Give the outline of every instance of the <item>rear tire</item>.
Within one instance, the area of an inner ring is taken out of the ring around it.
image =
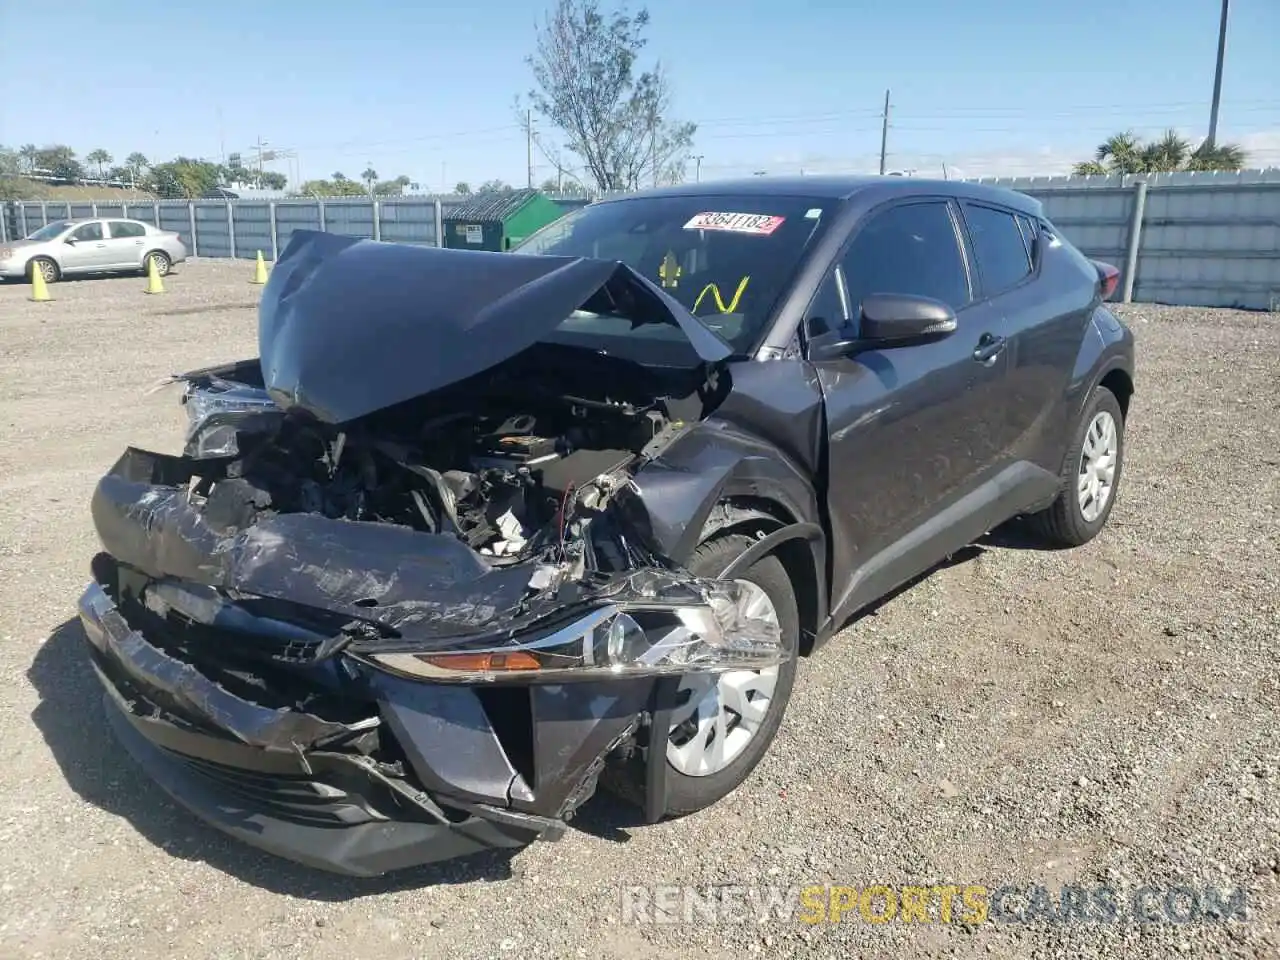
[[[34,257],[29,263],[27,274],[29,279],[33,278],[35,270],[40,270],[46,283],[57,283],[61,278],[61,271],[57,263],[49,257]]]
[[[1118,494],[1124,459],[1124,416],[1118,400],[1108,388],[1099,385],[1086,403],[1067,450],[1060,471],[1061,489],[1058,497],[1051,506],[1029,518],[1032,529],[1051,547],[1073,547],[1082,545],[1093,539],[1106,525]]]
[[[799,639],[799,614],[795,593],[784,565],[776,555],[765,556],[735,578],[755,585],[769,598],[778,621],[787,658],[776,669],[763,717],[746,742],[724,766],[701,775],[684,774],[671,760],[672,744],[687,744],[698,736],[689,734],[696,721],[696,715],[668,731],[653,731],[650,755],[659,750],[660,762],[668,763],[666,816],[679,817],[711,806],[736,789],[750,774],[768,750],[776,736],[791,695],[796,674]],[[744,535],[728,535],[705,542],[697,548],[687,567],[693,574],[715,579],[755,541]],[[644,805],[644,762],[633,762],[624,767],[608,770],[601,784],[623,798]],[[687,677],[680,683],[696,689],[681,689],[675,712],[703,694],[693,678]],[[760,692],[751,690],[754,681],[748,671],[738,671],[749,702],[759,703]],[[730,730],[733,735],[747,727],[740,716]]]
[[[160,277],[164,277],[169,274],[171,267],[171,261],[168,255],[161,251],[152,251],[144,258],[143,262],[144,272],[149,272],[151,262],[155,263],[157,273]]]

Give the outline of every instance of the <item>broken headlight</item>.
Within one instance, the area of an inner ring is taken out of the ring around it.
[[[189,419],[185,439],[186,456],[198,458],[233,456],[239,454],[237,434],[263,417],[275,419],[283,415],[279,407],[263,389],[213,378],[206,382],[188,384],[182,400]]]
[[[713,581],[703,590],[704,603],[677,606],[641,603],[618,604],[600,608],[569,625],[542,635],[491,645],[480,645],[441,651],[368,654],[369,662],[395,673],[442,682],[516,681],[537,682],[763,669],[780,664],[785,656],[777,617],[761,588],[746,581]]]

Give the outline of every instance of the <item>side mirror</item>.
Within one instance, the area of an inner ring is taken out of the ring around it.
[[[64,243],[74,246],[77,242],[76,238],[69,236],[64,241]]]
[[[940,301],[920,296],[892,294],[872,294],[862,301],[861,341],[870,348],[896,347],[945,338],[957,329],[957,320],[952,307]]]
[[[835,359],[855,353],[861,344],[852,326],[844,325],[837,329],[811,336],[808,342],[808,355],[810,360],[815,361]]]
[[[858,328],[850,325],[812,337],[809,341],[808,353],[811,360],[828,360],[851,355],[863,350],[899,347],[940,339],[954,332],[957,326],[955,314],[951,307],[941,301],[919,296],[891,294],[874,294],[865,298],[861,305],[861,321]]]

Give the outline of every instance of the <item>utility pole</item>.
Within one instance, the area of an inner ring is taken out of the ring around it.
[[[1216,145],[1216,139],[1224,62],[1228,18],[1229,0],[1222,0],[1220,26],[1214,84],[1208,134],[1204,145],[1211,149]]]
[[[890,92],[887,88],[885,95],[884,109],[882,117],[882,134],[880,154],[879,171],[880,175],[884,175],[886,170],[887,134],[889,124],[890,104]]]
[[[527,157],[527,185],[531,190],[533,186],[533,161],[532,157],[533,135],[533,127],[532,112],[530,108],[526,112],[526,129],[527,135],[526,139]]]
[[[700,171],[702,160],[704,159],[704,155],[695,155],[693,158],[696,164],[695,169],[695,182],[700,182]]]
[[[268,142],[264,141],[259,134],[256,142],[257,164],[259,179],[259,183],[264,170],[264,147],[268,145]]]
[[[943,177],[944,181],[950,180],[949,179],[947,166],[945,160],[942,163],[942,169]]]

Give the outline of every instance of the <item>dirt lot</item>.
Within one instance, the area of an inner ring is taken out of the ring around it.
[[[901,956],[1022,957],[1280,955],[1280,729],[1275,712],[1280,699],[1280,316],[1138,306],[1121,311],[1139,336],[1140,382],[1132,413],[1128,467],[1112,525],[1096,543],[1075,552],[1044,553],[997,536],[860,620],[803,669],[777,745],[744,788],[713,810],[674,823],[632,828],[622,807],[597,797],[564,841],[366,883],[310,872],[227,841],[166,801],[104,730],[99,694],[71,616],[96,543],[86,506],[94,481],[128,442],[173,449],[181,419],[173,395],[141,396],[164,373],[253,353],[256,293],[247,263],[187,263],[162,297],[145,297],[138,277],[56,284],[54,304],[30,304],[25,286],[0,286],[0,757],[0,955],[7,957],[582,957]],[[619,888],[639,884],[914,884],[1068,884],[1249,889],[1246,923],[867,924],[855,910],[834,926],[785,921],[659,926],[622,923]]]

